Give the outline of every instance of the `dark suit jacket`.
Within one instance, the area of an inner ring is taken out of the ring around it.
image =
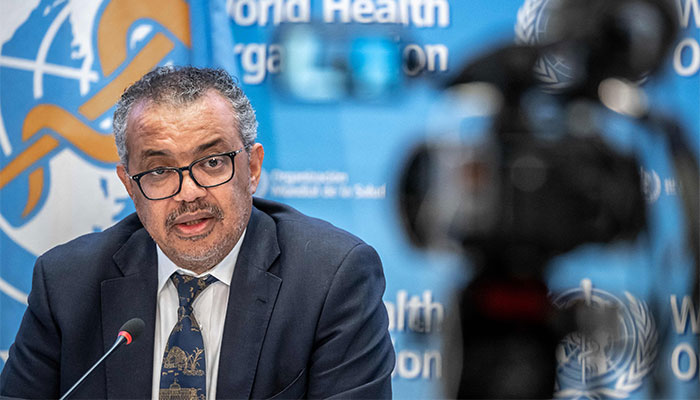
[[[305,216],[279,203],[255,199],[252,214],[233,275],[223,336],[216,398],[327,398],[387,398],[391,396],[391,372],[394,366],[394,351],[388,332],[388,319],[382,300],[385,282],[380,261],[375,251],[359,239],[325,222]],[[37,259],[28,307],[0,378],[0,395],[27,398],[54,398],[64,393],[114,342],[119,328],[127,320],[137,316],[146,322],[144,333],[132,343],[119,349],[81,385],[72,398],[149,398],[151,394],[154,329],[156,308],[157,260],[155,244],[133,213],[105,232],[85,235],[49,251]]]

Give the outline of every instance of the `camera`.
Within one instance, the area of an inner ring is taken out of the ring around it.
[[[585,244],[635,239],[646,227],[646,205],[642,190],[640,164],[634,154],[611,145],[605,135],[601,116],[612,111],[654,130],[652,119],[642,108],[641,91],[634,89],[658,69],[672,44],[677,29],[670,3],[650,0],[602,0],[586,1],[563,0],[550,2],[548,38],[541,43],[523,43],[501,47],[472,61],[442,87],[456,98],[471,97],[465,104],[478,104],[488,122],[484,136],[464,138],[459,134],[418,144],[408,158],[399,181],[398,207],[405,232],[415,246],[428,249],[449,249],[468,255],[477,272],[469,284],[456,295],[457,318],[448,325],[445,336],[448,371],[456,371],[446,378],[446,395],[458,398],[552,398],[555,384],[557,346],[565,335],[576,331],[591,335],[614,335],[619,318],[614,307],[593,310],[584,303],[562,310],[553,306],[543,273],[553,257]],[[553,86],[535,72],[545,59],[567,64],[567,79]]]

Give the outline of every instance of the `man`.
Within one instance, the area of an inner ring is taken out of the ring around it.
[[[254,112],[247,98],[224,71],[187,67],[155,69],[125,91],[115,111],[114,130],[121,163],[116,170],[134,203],[137,212],[101,233],[86,235],[51,250],[37,259],[28,307],[0,380],[0,395],[28,398],[55,398],[64,394],[113,343],[120,325],[135,316],[146,322],[143,335],[114,353],[70,396],[76,398],[173,398],[185,394],[194,398],[390,398],[394,352],[388,332],[388,319],[381,298],[385,287],[378,254],[361,240],[322,221],[305,216],[284,205],[251,197],[259,182],[264,153],[262,145],[255,143],[257,127]]]

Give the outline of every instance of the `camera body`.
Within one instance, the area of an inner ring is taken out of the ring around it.
[[[606,243],[618,239],[631,239],[645,227],[645,202],[642,192],[639,164],[634,156],[617,152],[600,137],[578,137],[569,133],[557,138],[539,139],[530,132],[500,134],[500,143],[474,146],[455,143],[421,144],[410,157],[399,185],[400,200],[399,204],[405,228],[414,244],[420,247],[430,247],[478,249],[485,251],[513,246],[531,246],[556,254],[566,252],[584,243]]]
[[[431,140],[418,145],[409,157],[399,181],[398,206],[406,234],[416,247],[449,249],[468,254],[477,271],[468,285],[456,294],[457,320],[446,328],[446,364],[459,373],[447,378],[447,395],[459,398],[552,398],[556,374],[555,348],[565,335],[575,331],[591,333],[606,329],[615,334],[618,309],[595,310],[586,304],[560,311],[553,305],[544,278],[546,265],[555,256],[587,243],[608,243],[623,239],[633,239],[646,228],[646,205],[637,157],[611,145],[606,139],[602,113],[623,110],[642,110],[621,115],[649,126],[648,110],[630,105],[641,104],[639,92],[614,90],[611,97],[602,89],[611,81],[632,88],[658,68],[676,32],[672,10],[666,0],[558,0],[551,13],[552,37],[548,43],[514,45],[500,48],[473,61],[443,87],[459,96],[473,96],[477,98],[455,104],[479,104],[490,123],[482,140],[462,138],[462,131],[472,121],[462,120],[456,140]],[[562,61],[572,73],[569,82],[554,88],[539,80],[534,71],[545,56]],[[606,96],[624,100],[629,107],[612,108]]]

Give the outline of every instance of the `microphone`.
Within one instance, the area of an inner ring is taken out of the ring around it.
[[[140,335],[146,325],[143,320],[139,318],[132,318],[123,324],[119,331],[117,338],[113,345],[78,381],[59,399],[64,400],[78,388],[79,386],[93,370],[105,360],[116,348],[125,343],[127,345]]]

